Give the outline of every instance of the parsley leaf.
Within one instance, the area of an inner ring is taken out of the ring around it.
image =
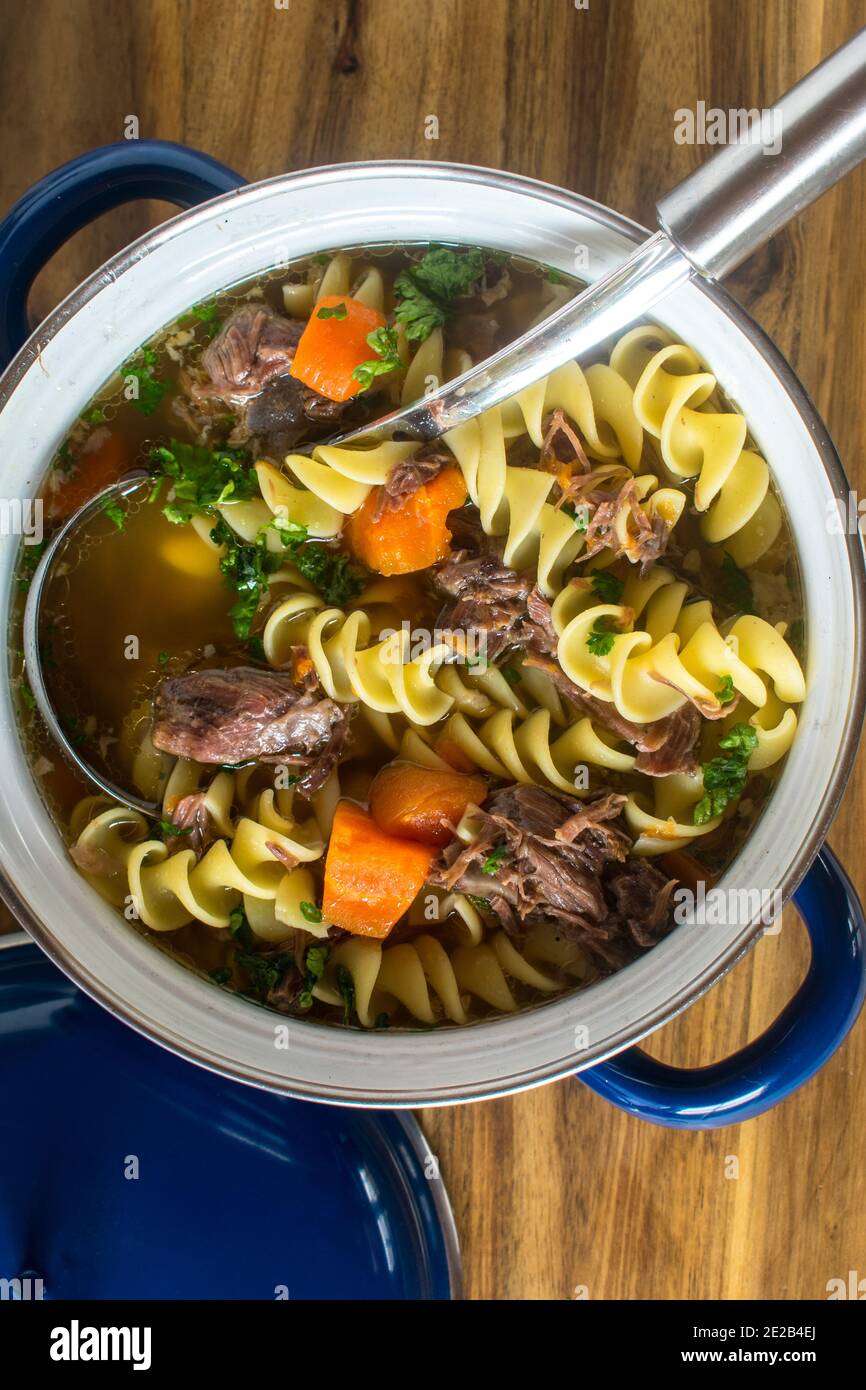
[[[600,657],[608,656],[613,647],[616,634],[615,619],[609,615],[605,615],[595,620],[586,642],[588,648],[591,654]]]
[[[127,398],[142,415],[149,416],[158,408],[169,389],[169,383],[159,380],[152,370],[158,361],[156,352],[149,348],[144,348],[125,364],[121,373],[125,381],[126,389],[132,392]],[[136,385],[132,391],[132,382]]]
[[[366,581],[360,570],[353,564],[350,556],[344,552],[335,552],[322,545],[311,543],[295,548],[291,558],[299,572],[317,588],[328,604],[340,607],[351,601],[361,593]]]
[[[174,524],[183,524],[196,515],[209,515],[218,507],[229,503],[248,500],[259,494],[257,475],[248,466],[245,452],[226,448],[214,450],[173,440],[169,447],[159,445],[150,451],[151,470],[156,476],[171,479],[175,497],[162,509],[166,518]]]
[[[36,568],[48,542],[42,541],[33,545],[24,544],[21,553],[19,572],[16,581],[17,588],[22,592],[26,592],[29,588]]]
[[[593,592],[600,601],[607,604],[619,604],[624,588],[624,582],[606,570],[597,570],[591,574],[590,581]]]
[[[310,945],[307,951],[305,961],[305,974],[304,987],[298,998],[298,1003],[301,1008],[308,1009],[312,1006],[313,998],[312,992],[315,986],[323,976],[329,950],[328,944]]]
[[[343,1023],[348,1024],[356,1006],[355,987],[351,972],[343,965],[338,965],[336,972],[336,983],[343,1000],[344,1007],[343,1016]]]
[[[234,939],[244,948],[250,948],[253,944],[253,936],[243,906],[237,906],[229,915],[229,930]]]
[[[273,955],[266,955],[244,950],[236,950],[234,954],[235,963],[244,971],[253,990],[260,997],[264,997],[279,984],[286,974],[295,967],[294,956],[289,952],[283,952]]]
[[[377,376],[384,375],[401,368],[403,364],[398,349],[396,330],[391,327],[380,327],[367,335],[367,343],[377,356],[357,366],[353,372],[353,378],[360,383],[363,390],[369,389]]]
[[[473,894],[466,894],[468,900],[478,911],[491,912],[493,907],[487,898]]]
[[[723,674],[720,678],[722,683],[719,689],[715,692],[716,698],[722,705],[732,703],[736,696],[736,692],[730,674]]]
[[[332,307],[324,306],[317,311],[316,317],[321,320],[334,319],[339,321],[344,320],[347,316],[348,310],[344,301]]]
[[[483,874],[493,876],[497,873],[503,861],[508,855],[508,850],[507,845],[502,844],[495,847],[487,857],[482,865],[481,870]]]
[[[159,819],[158,826],[160,831],[164,837],[181,837],[191,834],[192,827],[180,828],[167,818]]]
[[[106,502],[103,508],[103,512],[111,521],[118,531],[124,531],[126,522],[126,514],[122,506],[117,502]]]
[[[300,911],[306,921],[315,924],[320,924],[323,920],[321,911],[314,903],[307,901],[300,902]]]
[[[754,600],[751,582],[747,573],[739,567],[729,553],[725,552],[722,562],[721,569],[720,596],[740,614],[754,614]]]
[[[719,748],[726,752],[704,764],[703,773],[704,795],[694,808],[693,823],[697,825],[703,824],[721,814],[730,802],[736,800],[742,793],[748,774],[748,761],[758,742],[757,733],[751,725],[739,723],[731,727],[727,735],[719,740]]]
[[[588,528],[588,509],[585,503],[578,509],[573,503],[567,502],[560,509],[574,520],[576,529],[581,534],[585,534]]]
[[[444,326],[452,299],[468,291],[484,272],[484,254],[478,247],[462,252],[440,247],[427,252],[418,264],[400,274],[395,281],[394,288],[398,301],[395,314],[398,323],[402,324],[410,341],[424,341],[437,327]]]

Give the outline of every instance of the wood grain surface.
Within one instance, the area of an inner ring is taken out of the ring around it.
[[[111,0],[0,0],[5,57],[0,106],[0,204],[4,211],[38,176],[90,147],[122,138],[126,117],[137,116],[141,136],[187,141],[255,179],[304,166],[377,157],[454,160],[501,167],[573,188],[649,223],[655,198],[698,163],[703,151],[674,142],[674,110],[702,101],[719,108],[764,106],[866,21],[866,4],[856,0],[590,0],[586,10],[567,0],[288,0]],[[467,1290],[472,1298],[641,1298],[825,1298],[828,1279],[866,1270],[866,1024],[863,1020],[820,1075],[779,1109],[745,1125],[699,1136],[667,1132],[621,1115],[574,1080],[482,1105],[425,1113],[421,1118],[451,1193],[463,1244]],[[855,487],[866,488],[862,400],[866,375],[866,173],[860,170],[739,271],[731,288],[790,359],[827,421]],[[767,938],[702,1001],[651,1039],[652,1054],[686,1066],[717,1060],[758,1034],[795,990],[808,960],[802,929],[788,916],[782,934]],[[31,299],[40,316],[103,258],[165,215],[166,208],[140,204],[115,213],[74,239],[39,278]],[[866,856],[863,852],[864,765],[861,758],[830,839],[866,895]],[[428,115],[438,116],[439,140],[424,138]]]

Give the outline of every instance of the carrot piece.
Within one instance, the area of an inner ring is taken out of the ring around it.
[[[326,295],[318,300],[298,344],[289,374],[330,400],[342,402],[357,394],[363,387],[353,376],[355,369],[376,356],[367,341],[368,334],[385,325],[387,320],[381,313],[346,295]],[[346,313],[341,317],[331,316],[319,317],[320,311],[338,309],[344,306]]]
[[[376,521],[380,492],[376,488],[358,510],[350,516],[344,532],[349,547],[367,567],[385,576],[418,572],[448,556],[451,534],[447,527],[447,514],[465,502],[468,491],[459,468],[449,467],[414,492],[395,510],[385,509]]]
[[[67,518],[103,488],[115,481],[129,468],[129,454],[126,440],[119,433],[110,433],[96,448],[82,453],[75,461],[75,465],[66,478],[57,472],[58,486],[49,490],[45,499],[48,512],[52,518]]]
[[[453,837],[453,830],[470,804],[480,805],[487,795],[487,783],[483,777],[422,767],[409,762],[397,761],[382,768],[373,780],[370,791],[370,810],[379,828],[391,835],[420,841],[425,844],[438,847],[448,844]]]
[[[423,886],[433,858],[433,851],[424,846],[386,834],[362,808],[343,799],[336,808],[326,859],[322,911],[326,921],[354,934],[383,939],[409,907]]]

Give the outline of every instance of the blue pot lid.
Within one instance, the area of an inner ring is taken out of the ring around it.
[[[414,1119],[399,1112],[351,1110],[285,1099],[214,1076],[153,1045],[97,1007],[32,946],[0,951],[0,1069],[4,1092],[0,1115],[0,1274],[42,1280],[45,1298],[134,1299],[445,1299],[459,1294],[460,1266],[453,1221],[441,1178],[426,1175],[427,1146]]]

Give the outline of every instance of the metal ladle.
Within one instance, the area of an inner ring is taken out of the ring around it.
[[[866,157],[866,28],[862,30],[793,87],[773,108],[774,128],[780,135],[779,151],[771,153],[761,141],[760,117],[749,125],[745,141],[723,147],[657,204],[659,229],[622,264],[507,347],[423,399],[374,423],[326,441],[331,444],[402,436],[427,442],[507,399],[614,335],[695,275],[721,279]],[[31,689],[48,728],[68,759],[100,790],[149,816],[160,809],[114,785],[84,761],[61,727],[44,683],[38,638],[41,599],[57,558],[80,526],[113,501],[127,496],[148,480],[139,473],[105,489],[70,518],[48,545],[33,578],[24,614],[24,653]]]

